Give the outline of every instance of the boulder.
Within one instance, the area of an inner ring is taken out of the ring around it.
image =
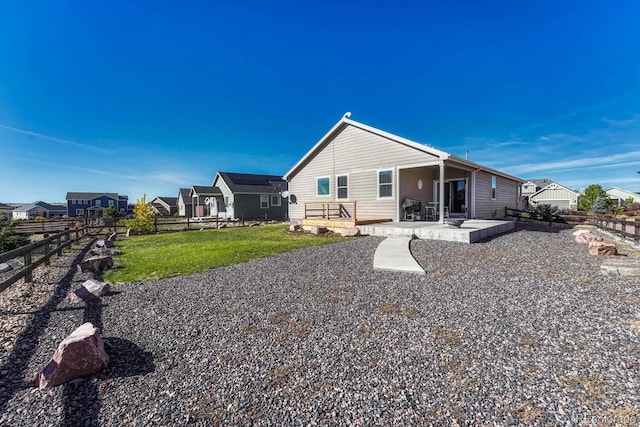
[[[360,229],[357,227],[346,227],[341,230],[341,236],[344,237],[352,237],[359,236],[360,234]]]
[[[100,298],[108,293],[110,289],[110,285],[108,283],[93,279],[89,279],[82,284],[81,287],[74,291],[71,295],[71,299],[75,301],[82,300],[91,300],[96,298]]]
[[[51,360],[37,375],[36,380],[39,388],[53,387],[73,379],[86,376],[99,371],[108,365],[109,358],[104,349],[104,344],[100,334],[100,330],[91,323],[84,323],[60,343]]]
[[[312,226],[310,232],[311,234],[318,235],[324,233],[325,233],[329,230],[325,227],[319,226]]]
[[[115,246],[113,242],[113,241],[106,239],[108,240],[102,239],[100,239],[96,241],[95,246],[97,248],[112,248]]]
[[[589,232],[587,233],[578,234],[575,239],[576,242],[581,243],[600,242],[603,240],[602,237],[596,235],[592,233]]]
[[[220,229],[222,229],[227,228],[227,224],[226,223],[223,223],[219,224],[217,228]]]
[[[618,255],[617,249],[615,244],[607,243],[597,241],[593,241],[589,243],[589,251],[591,255],[604,256],[613,256]]]
[[[623,257],[618,257],[616,258],[612,258],[605,260],[601,266],[601,273],[604,275],[634,277],[640,277],[640,259],[627,258]]]
[[[131,228],[130,227],[127,231],[126,236],[128,237],[136,235],[140,234],[135,230]]]
[[[13,267],[7,263],[0,263],[0,273],[2,273],[10,271],[14,268]]]
[[[301,225],[297,224],[291,224],[289,227],[289,231],[291,232],[295,232],[300,230],[302,229]]]
[[[113,242],[115,242],[117,238],[117,234],[115,231],[108,236],[106,240]]]
[[[81,262],[77,267],[78,272],[82,273],[91,272],[100,272],[112,267],[113,267],[113,258],[109,255],[97,255],[88,258]]]
[[[574,235],[572,236],[577,236],[581,234],[588,233],[590,233],[590,230],[588,229],[579,229],[571,233]]]

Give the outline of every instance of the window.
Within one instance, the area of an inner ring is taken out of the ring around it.
[[[491,176],[491,199],[494,200],[496,199],[496,194],[497,180],[496,176]]]
[[[281,196],[279,195],[271,195],[271,206],[281,206]]]
[[[100,207],[102,206],[101,200],[100,199],[96,199],[95,202],[95,206]]]
[[[387,170],[383,171],[378,171],[378,188],[379,186],[378,197],[381,198],[388,198],[393,197],[393,174],[392,170]]]
[[[224,201],[225,207],[229,207],[229,196],[225,196],[224,199]]]
[[[330,196],[330,178],[328,177],[320,177],[316,179],[317,181],[317,187],[316,185],[317,193],[316,191],[317,196]]]
[[[76,209],[76,216],[84,216],[84,209]]]
[[[349,198],[348,191],[348,175],[340,175],[338,176],[337,177],[337,199],[347,199]]]
[[[263,209],[268,209],[269,207],[269,195],[260,195],[260,208]]]
[[[108,203],[109,206],[114,206],[114,202],[113,200],[109,200]]]
[[[89,201],[87,200],[82,200],[82,204],[87,205],[89,204]],[[80,202],[79,200],[78,202]]]

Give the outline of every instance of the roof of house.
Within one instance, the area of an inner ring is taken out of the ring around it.
[[[33,210],[37,208],[44,209],[48,211],[62,211],[66,212],[67,208],[65,205],[55,204],[51,204],[41,201],[37,201],[32,203],[26,204],[14,209],[14,211],[19,212],[24,212]]]
[[[210,186],[193,186],[191,189],[190,194],[195,193],[196,195],[203,196],[207,195],[208,196],[214,195],[214,196],[218,195],[222,196],[222,192],[218,187]]]
[[[66,200],[79,200],[77,199],[86,200],[90,200],[102,197],[102,196],[106,196],[116,200],[120,198],[127,199],[127,196],[120,196],[116,193],[104,193],[82,192],[68,192],[66,196]]]
[[[551,184],[555,183],[555,182],[549,179],[530,179],[526,181],[532,183],[539,189],[543,188]]]
[[[183,201],[185,205],[191,205],[192,201],[190,195],[191,188],[179,188],[178,196],[177,200],[181,196]]]
[[[350,119],[350,113],[346,113],[290,170],[285,174],[283,178],[288,180],[318,151],[330,140],[347,126],[352,126],[380,136],[390,141],[404,145],[434,156],[441,160],[445,161],[449,160],[475,169],[487,171],[495,175],[501,176],[519,182],[524,182],[519,178],[468,160],[442,151],[428,145],[422,144],[390,133],[367,125]]]
[[[218,172],[219,177],[226,183],[232,193],[266,193],[277,194],[287,189],[287,184],[281,176],[275,175],[241,173],[225,172]]]
[[[563,189],[574,194],[576,197],[579,196],[579,193],[560,184],[553,182],[552,182],[547,185],[542,188],[541,188],[530,196],[531,197],[538,196],[536,195],[540,194],[549,189],[559,189],[557,188]]]
[[[176,197],[172,197],[158,196],[154,201],[157,199],[160,200],[169,206],[177,206],[177,202],[178,198]]]
[[[637,198],[640,194],[640,193],[634,192],[617,187],[610,187],[608,188],[603,191],[608,192],[611,190],[614,190],[618,192],[619,193],[629,195],[627,196]]]

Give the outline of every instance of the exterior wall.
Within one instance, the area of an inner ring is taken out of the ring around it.
[[[304,202],[336,201],[336,176],[348,173],[349,201],[357,201],[357,218],[383,218],[400,219],[400,206],[405,197],[413,193],[411,189],[407,194],[399,194],[398,186],[400,175],[409,180],[417,178],[416,172],[409,172],[397,169],[396,165],[409,165],[436,159],[436,157],[395,142],[391,143],[388,139],[382,137],[352,126],[347,126],[304,164],[292,178],[289,187],[290,198],[289,215],[293,221],[304,218]],[[393,197],[379,199],[377,186],[378,174],[382,170],[393,170]],[[330,177],[330,196],[316,196],[316,177]]]
[[[260,207],[261,194],[235,194],[233,207],[235,216],[235,218],[254,219],[265,219],[265,214],[267,219],[283,219],[286,217],[288,208],[287,205],[287,200],[281,198],[281,206],[271,206],[271,194],[268,194],[269,198],[269,207],[266,209]]]
[[[91,199],[84,199],[88,202],[82,204],[83,200],[77,200],[73,199],[67,200],[67,215],[70,217],[76,217],[76,209],[84,209],[84,216],[87,215],[87,210],[91,207],[98,206],[105,208],[109,206],[109,202],[110,200],[122,215],[126,214],[127,210],[127,200],[115,199],[105,195]],[[79,202],[81,203],[74,203]]]
[[[610,199],[619,205],[622,205],[627,198],[632,197],[635,203],[640,203],[640,194],[630,192],[615,188],[606,189],[606,193],[609,195]]]
[[[475,218],[480,219],[488,219],[503,218],[505,215],[504,207],[514,208],[518,208],[518,203],[519,183],[500,176],[496,176],[496,195],[495,200],[491,198],[492,188],[492,174],[482,171],[475,173]]]
[[[178,198],[178,215],[182,217],[191,217],[192,215],[192,206],[191,204],[187,204],[185,200],[183,200],[182,195],[181,193]]]
[[[535,204],[547,204],[561,208],[577,208],[577,200],[578,196],[573,192],[565,188],[560,187],[556,188],[547,188],[542,190],[538,193],[530,198],[531,202]]]

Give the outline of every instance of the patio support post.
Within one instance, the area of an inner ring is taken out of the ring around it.
[[[444,216],[445,184],[445,168],[444,161],[441,160],[439,164],[439,173],[440,177],[439,184],[439,198],[438,202],[439,216],[439,223],[442,224],[444,223]]]

